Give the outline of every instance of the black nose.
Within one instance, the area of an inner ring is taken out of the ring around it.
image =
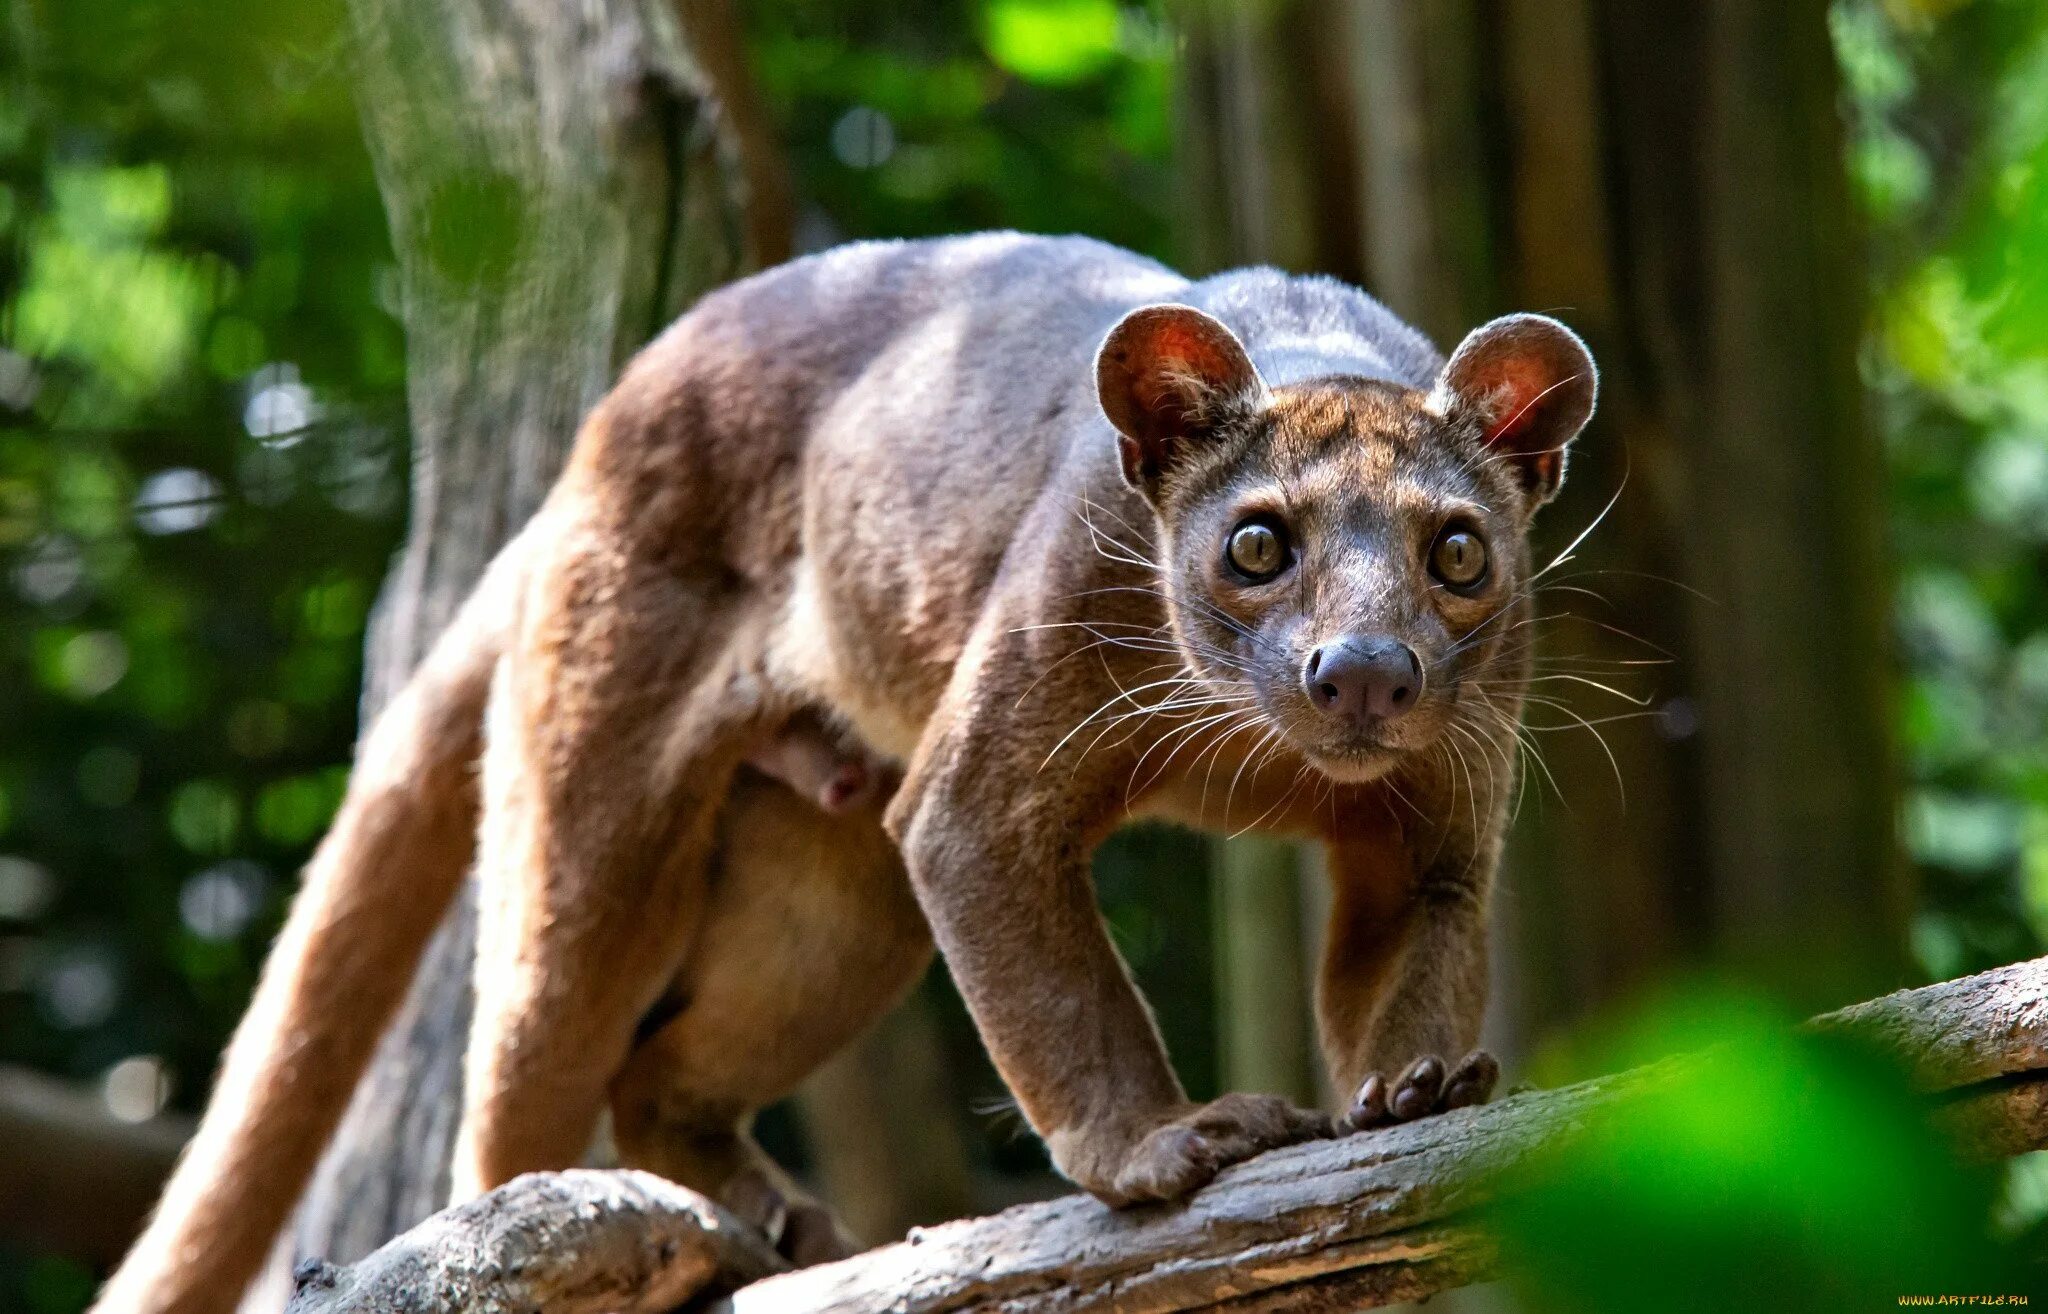
[[[1303,672],[1303,685],[1313,705],[1325,715],[1361,722],[1370,718],[1392,720],[1405,714],[1418,702],[1424,681],[1419,661],[1409,646],[1387,637],[1347,637],[1319,648],[1309,656]]]

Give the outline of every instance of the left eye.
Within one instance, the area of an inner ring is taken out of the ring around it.
[[[1289,557],[1287,545],[1279,527],[1265,521],[1254,520],[1242,524],[1232,531],[1227,543],[1226,552],[1230,565],[1243,576],[1254,582],[1263,582],[1277,576],[1288,564]]]
[[[1469,530],[1454,529],[1441,534],[1432,548],[1430,563],[1431,572],[1443,582],[1457,588],[1468,588],[1480,582],[1486,573],[1489,558],[1483,541]]]

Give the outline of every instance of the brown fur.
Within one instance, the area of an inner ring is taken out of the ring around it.
[[[562,482],[399,704],[380,721],[231,1052],[202,1130],[143,1240],[100,1298],[108,1314],[227,1308],[286,1214],[462,868],[474,815],[483,899],[457,1195],[577,1161],[608,1102],[624,1156],[736,1203],[789,1203],[785,1245],[809,1258],[842,1245],[747,1139],[747,1120],[892,1004],[939,945],[1005,1082],[1067,1176],[1114,1204],[1183,1195],[1232,1160],[1328,1129],[1328,1119],[1265,1095],[1189,1103],[1096,910],[1087,870],[1093,846],[1134,811],[1322,838],[1330,847],[1336,909],[1318,995],[1325,1049],[1346,1091],[1470,1049],[1484,996],[1485,905],[1505,814],[1526,646],[1528,517],[1555,486],[1547,465],[1591,410],[1591,375],[1530,407],[1529,380],[1548,387],[1584,356],[1562,328],[1532,319],[1475,336],[1449,365],[1367,297],[1337,285],[1255,271],[1198,285],[1093,242],[999,236],[842,249],[710,296],[644,353],[587,421]],[[1303,654],[1361,626],[1402,637],[1429,669],[1421,704],[1364,738],[1317,719],[1300,692]],[[827,812],[754,771],[794,718],[845,726],[905,773],[886,811]],[[1300,560],[1285,580],[1253,589],[1222,574],[1218,544],[1252,510],[1287,518]],[[1433,583],[1425,559],[1447,515],[1484,527],[1496,575],[1468,597]],[[1171,309],[1102,336],[1135,306],[1197,299],[1222,320]],[[1455,1101],[1439,1074],[1409,1113]]]

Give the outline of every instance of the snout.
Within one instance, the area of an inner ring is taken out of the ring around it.
[[[1325,717],[1354,729],[1363,729],[1404,716],[1420,702],[1424,681],[1422,665],[1411,647],[1391,637],[1350,635],[1318,647],[1307,658],[1302,673],[1302,684],[1312,706]]]

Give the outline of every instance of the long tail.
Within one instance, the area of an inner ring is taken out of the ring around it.
[[[340,813],[305,871],[302,887],[226,1054],[211,1101],[147,1228],[98,1297],[94,1314],[204,1314],[233,1308],[294,1206],[472,858],[478,809],[475,772],[491,675],[511,620],[520,568],[508,548],[416,673],[363,738]]]

